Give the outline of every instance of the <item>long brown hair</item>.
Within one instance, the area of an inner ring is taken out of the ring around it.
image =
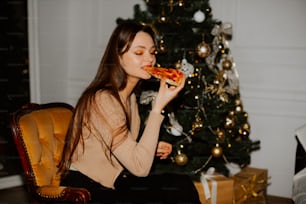
[[[91,110],[97,92],[103,90],[109,91],[118,101],[123,109],[125,110],[119,96],[119,91],[125,88],[127,81],[127,75],[120,63],[120,57],[129,50],[132,43],[137,33],[141,31],[148,33],[155,42],[155,34],[151,27],[133,22],[127,21],[121,23],[116,27],[111,36],[95,76],[90,84],[81,95],[76,105],[75,111],[67,133],[67,134],[61,160],[59,164],[59,171],[65,171],[70,165],[74,151],[75,151],[78,144],[80,143],[83,131],[83,125],[86,124],[86,119],[90,118]],[[126,112],[127,122],[129,122]],[[111,147],[107,148],[111,151]],[[126,125],[129,127],[129,124]]]

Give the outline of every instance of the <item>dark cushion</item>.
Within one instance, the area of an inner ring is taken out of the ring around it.
[[[295,174],[298,173],[298,172],[306,167],[306,154],[305,150],[299,140],[298,137],[295,137],[297,142],[296,154],[295,167]]]

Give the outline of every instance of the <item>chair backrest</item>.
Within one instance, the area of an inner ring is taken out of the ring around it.
[[[64,103],[51,103],[42,105],[34,104],[28,104],[13,114],[12,117],[11,123],[14,139],[16,145],[18,150],[27,181],[36,186],[53,185],[58,186],[60,182],[60,176],[57,172],[57,166],[61,158],[61,154],[63,149],[66,134],[73,112],[73,107]]]
[[[90,194],[86,189],[80,188],[73,188],[62,186],[60,186],[60,175],[58,172],[58,167],[65,141],[65,138],[73,112],[73,108],[71,105],[64,103],[59,103],[37,104],[31,103],[24,106],[12,114],[11,115],[11,128],[14,139],[21,161],[25,175],[26,183],[30,191],[36,200],[51,201],[66,201],[78,203],[86,203],[90,198]]]

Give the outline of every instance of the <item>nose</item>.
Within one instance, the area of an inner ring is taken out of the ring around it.
[[[154,64],[156,59],[155,55],[151,53],[147,53],[145,57],[145,61],[151,64]]]

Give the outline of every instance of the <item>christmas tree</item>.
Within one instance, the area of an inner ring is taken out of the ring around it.
[[[134,21],[151,26],[157,34],[157,66],[175,68],[184,72],[187,77],[185,86],[177,98],[169,104],[165,110],[167,116],[161,129],[161,139],[173,144],[173,154],[168,160],[155,160],[154,171],[172,171],[195,175],[213,166],[218,172],[229,175],[229,164],[244,167],[250,163],[250,155],[252,151],[259,148],[259,141],[250,141],[250,125],[248,121],[248,114],[243,108],[239,90],[239,77],[228,43],[232,37],[232,25],[213,19],[212,10],[208,0],[145,0],[147,10],[142,11],[137,3],[134,7],[134,19],[117,18],[117,23],[124,21]],[[143,83],[139,95],[140,113],[144,124],[151,107],[151,103],[156,93],[159,84],[157,80],[153,78]]]

